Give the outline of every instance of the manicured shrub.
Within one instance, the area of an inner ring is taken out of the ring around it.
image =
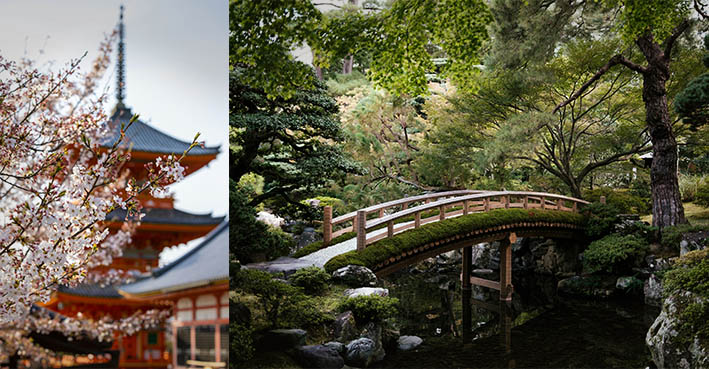
[[[643,239],[648,243],[652,243],[658,241],[656,236],[658,228],[650,225],[644,222],[637,221],[626,226],[623,229],[616,232],[622,235],[633,235]]]
[[[623,236],[616,234],[612,234],[600,239],[592,242],[584,253],[584,268],[591,273],[600,271],[617,274],[623,274],[631,271],[632,267],[640,265],[648,250],[648,245],[646,241],[636,236],[630,235]]]
[[[619,211],[615,206],[607,204],[596,203],[592,203],[583,208],[583,214],[587,217],[586,228],[586,235],[593,239],[598,239],[611,233],[615,224],[617,223]]]
[[[244,364],[253,357],[254,350],[253,343],[253,338],[252,336],[253,332],[251,328],[232,321],[229,325],[230,354],[231,358],[230,363],[230,368],[242,368]]]
[[[398,299],[376,295],[360,296],[346,299],[339,305],[338,309],[340,312],[351,311],[354,315],[356,321],[358,325],[366,324],[370,322],[380,322],[395,315],[398,310]]]
[[[289,279],[294,286],[301,287],[308,294],[312,295],[319,294],[326,290],[331,276],[321,268],[314,266],[297,270]]]
[[[332,317],[321,313],[316,307],[315,301],[303,293],[300,287],[290,285],[280,280],[273,279],[272,275],[263,271],[247,269],[241,269],[233,279],[236,291],[254,295],[258,298],[260,309],[264,314],[271,328],[311,327],[332,320]]]
[[[627,214],[649,214],[651,211],[651,206],[650,199],[641,197],[628,190],[620,189],[602,188],[599,188],[589,191],[584,194],[585,199],[592,202],[599,202],[601,196],[606,196],[606,204],[614,206],[620,213]]]

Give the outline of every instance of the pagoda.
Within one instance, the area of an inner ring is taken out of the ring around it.
[[[129,244],[125,246],[121,256],[114,258],[111,265],[98,267],[89,271],[89,275],[111,272],[115,275],[135,276],[144,275],[158,267],[159,255],[164,248],[184,243],[204,236],[213,230],[223,221],[225,217],[215,217],[210,214],[195,214],[174,208],[173,197],[157,198],[144,192],[138,198],[145,215],[135,231]],[[108,315],[114,320],[132,315],[136,312],[154,309],[171,309],[171,305],[164,302],[139,300],[123,297],[118,291],[120,284],[103,284],[87,282],[73,288],[62,286],[53,294],[51,300],[42,306],[67,316],[74,317],[81,313],[84,318],[99,319]],[[131,151],[131,159],[123,166],[139,184],[146,181],[147,173],[143,166],[159,157],[172,154],[180,156],[191,144],[175,138],[154,128],[140,120],[135,120],[127,130],[124,143]],[[120,350],[119,368],[166,368],[172,361],[167,350],[164,328],[149,331],[141,331],[129,336],[117,334],[114,340],[112,350]],[[121,5],[119,29],[116,106],[108,124],[112,132],[103,144],[104,149],[110,148],[120,135],[121,124],[127,125],[133,115],[131,109],[124,104],[125,92],[124,76],[125,72],[123,9]],[[185,168],[185,177],[213,161],[219,152],[219,147],[197,147],[193,148],[181,162]],[[112,234],[122,228],[127,211],[120,209],[109,213],[104,223]]]

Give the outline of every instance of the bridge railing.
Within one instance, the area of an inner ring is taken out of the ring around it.
[[[477,194],[487,192],[478,190],[458,190],[452,191],[433,193],[423,195],[408,197],[375,205],[334,218],[332,218],[332,208],[328,206],[324,207],[323,232],[323,241],[326,246],[332,239],[346,233],[357,230],[356,217],[358,212],[364,211],[367,215],[376,214],[376,218],[384,217],[387,211],[395,208],[403,210],[408,209],[411,204],[419,202],[429,203],[438,199],[464,195]],[[335,231],[335,229],[338,225],[343,227]]]
[[[411,228],[417,228],[424,224],[456,216],[502,208],[551,209],[576,212],[581,205],[589,204],[587,201],[571,197],[547,193],[514,191],[474,191],[462,190],[436,193],[406,198],[373,206],[332,219],[332,208],[326,207],[323,227],[324,233],[324,240],[326,244],[333,238],[346,232],[350,232],[354,230],[357,234],[357,249],[362,250],[368,245],[381,239],[390,237],[399,232]],[[352,226],[344,228],[332,234],[332,226],[348,221],[352,221]],[[386,224],[387,232],[368,236],[366,233]],[[400,210],[385,216],[385,209],[400,207]],[[372,213],[378,213],[377,218],[367,220],[367,216]],[[410,208],[409,204],[422,201],[426,203]],[[413,216],[414,221],[405,222],[401,219]],[[426,217],[433,210],[438,210],[438,214]]]

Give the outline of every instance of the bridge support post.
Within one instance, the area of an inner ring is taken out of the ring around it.
[[[463,340],[467,342],[472,337],[470,337],[472,329],[472,309],[471,305],[472,291],[470,278],[472,261],[472,246],[463,247],[463,255],[462,278],[461,284],[462,286],[462,332]]]
[[[511,243],[516,242],[516,234],[513,232],[501,240],[500,251],[500,301],[511,301],[513,289],[512,282],[512,262]]]
[[[328,246],[332,238],[332,206],[325,206],[323,209],[323,215],[324,213],[323,220],[323,245]]]
[[[364,250],[366,247],[366,211],[358,210],[356,216],[356,228],[355,230],[357,234],[357,251]]]

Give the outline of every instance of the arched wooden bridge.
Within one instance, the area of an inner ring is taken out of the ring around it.
[[[369,266],[380,277],[423,260],[451,250],[463,248],[463,277],[463,289],[469,289],[474,284],[500,290],[500,299],[511,300],[512,289],[511,278],[511,244],[520,236],[573,237],[581,227],[578,223],[535,217],[533,209],[551,210],[557,212],[577,212],[589,202],[583,200],[556,194],[533,192],[509,191],[484,191],[462,190],[435,193],[405,198],[368,207],[333,219],[331,206],[324,207],[323,232],[324,244],[328,245],[336,237],[349,232],[356,232],[356,247],[344,248],[326,257],[331,258],[354,249],[359,253],[370,247],[377,248],[377,241],[393,237],[397,234],[410,229],[416,229],[425,224],[468,214],[488,212],[497,209],[531,209],[520,218],[504,224],[494,224],[438,239],[403,251]],[[471,246],[478,243],[500,241],[500,282],[470,277]],[[326,249],[339,247],[348,241],[330,246]]]

